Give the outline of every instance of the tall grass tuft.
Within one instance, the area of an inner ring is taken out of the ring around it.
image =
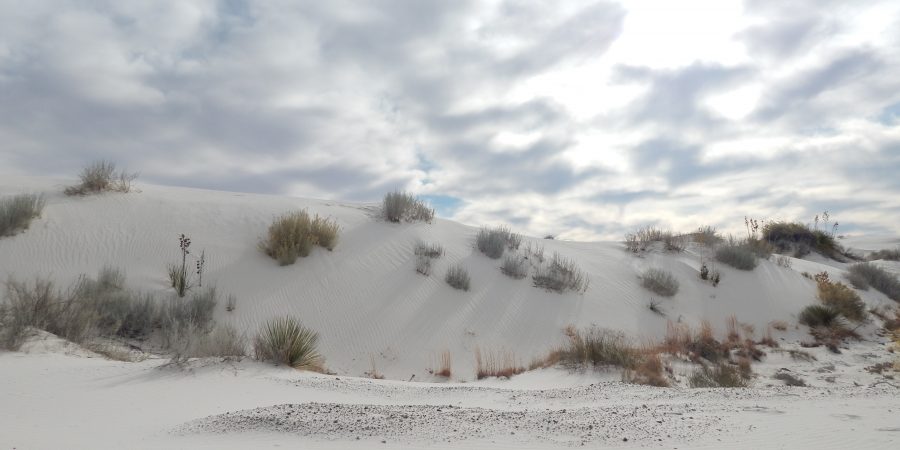
[[[506,255],[501,265],[501,272],[510,277],[516,279],[522,279],[527,276],[528,270],[524,259],[516,255]]]
[[[637,351],[622,333],[593,327],[585,331],[574,330],[570,332],[568,344],[560,352],[560,362],[565,366],[571,369],[598,368],[611,366],[625,368],[632,368],[636,367],[640,359]]]
[[[256,359],[282,364],[299,369],[321,371],[323,360],[317,349],[319,337],[317,333],[303,326],[295,317],[283,317],[271,320],[265,324],[254,341],[254,351]]]
[[[534,286],[560,293],[567,291],[572,291],[578,293],[584,293],[588,289],[590,281],[586,273],[578,267],[575,261],[555,253],[547,266],[539,268],[532,277]]]
[[[743,246],[737,245],[725,245],[717,248],[715,256],[718,261],[740,270],[744,270],[749,271],[754,269],[757,265],[757,258],[754,252]]]
[[[476,236],[476,246],[480,252],[493,259],[497,259],[501,257],[506,249],[518,249],[521,243],[521,235],[513,232],[506,226],[503,225],[492,228],[482,227]]]
[[[29,227],[32,220],[40,216],[45,205],[45,200],[42,194],[20,194],[0,199],[0,237],[11,236]]]
[[[470,287],[470,278],[467,270],[462,266],[457,264],[449,267],[445,277],[445,281],[454,288],[460,290],[468,291]]]
[[[426,205],[425,202],[408,192],[402,191],[395,191],[385,195],[382,206],[382,214],[385,220],[392,222],[411,221],[409,222],[420,221],[431,223],[434,217],[434,210]]]
[[[332,251],[337,241],[340,226],[333,219],[323,218],[317,215],[312,219],[306,211],[302,210],[285,214],[279,217],[270,225],[266,239],[260,243],[260,247],[266,254],[279,262],[283,266],[295,263],[298,258],[308,256],[312,248],[317,245]]]
[[[678,291],[679,287],[679,283],[675,277],[670,272],[655,268],[650,268],[645,271],[641,278],[643,287],[653,292],[666,297],[674,296]]]

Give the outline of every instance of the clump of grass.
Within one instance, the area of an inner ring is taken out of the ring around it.
[[[865,308],[865,304],[855,292],[843,283],[830,281],[826,272],[824,272],[816,276],[818,295],[819,300],[826,306],[831,308],[850,320],[858,323],[863,321],[868,317]]]
[[[651,349],[640,352],[639,361],[634,369],[627,369],[623,374],[624,379],[630,383],[658,387],[667,387],[671,385],[665,373],[666,369],[659,352]]]
[[[819,327],[829,327],[840,323],[841,317],[840,312],[830,306],[822,305],[808,305],[800,313],[798,317],[799,322],[812,328]]]
[[[411,221],[409,222],[420,221],[431,223],[434,217],[434,210],[428,207],[425,202],[408,192],[402,191],[395,191],[385,195],[382,206],[382,214],[385,220],[392,222]]]
[[[521,243],[521,236],[513,232],[506,226],[502,225],[492,228],[482,227],[476,236],[476,246],[480,252],[493,259],[497,259],[501,257],[506,249],[517,249]]]
[[[29,227],[32,220],[40,216],[45,205],[45,200],[42,194],[20,194],[0,199],[0,237],[11,236]]]
[[[716,364],[708,365],[701,365],[700,369],[693,372],[689,379],[689,385],[693,388],[743,388],[749,385],[748,380],[739,367],[723,361]]]
[[[599,368],[607,367],[634,368],[638,365],[639,359],[638,352],[622,333],[600,328],[593,327],[585,331],[570,330],[568,344],[559,351],[560,362],[565,366],[572,369]]]
[[[299,320],[293,317],[282,317],[268,321],[256,337],[254,341],[254,354],[256,359],[290,366],[296,369],[322,371],[323,358],[318,352],[318,346],[319,334],[303,326]]]
[[[723,240],[718,234],[716,228],[711,226],[702,226],[694,233],[691,236],[696,243],[709,247],[711,247]]]
[[[173,344],[172,349],[173,353],[172,362],[181,362],[189,358],[220,357],[231,357],[236,358],[246,356],[247,350],[247,341],[246,336],[231,325],[217,325],[209,333],[192,326],[175,332],[179,335],[170,337]]]
[[[129,173],[124,170],[117,172],[115,164],[109,161],[96,161],[83,168],[79,176],[80,182],[78,185],[66,187],[64,191],[65,195],[81,195],[94,194],[109,191],[121,192],[125,193],[130,192],[132,183],[137,177],[138,173]]]
[[[762,238],[776,248],[780,253],[791,252],[801,257],[804,249],[812,249],[828,257],[839,258],[843,250],[830,233],[815,229],[811,229],[807,225],[797,222],[790,222],[779,221],[766,223],[762,228]]]
[[[260,245],[261,250],[284,266],[292,264],[300,257],[308,256],[313,247],[317,245],[332,251],[337,240],[339,227],[334,219],[324,218],[317,215],[312,219],[306,211],[302,210],[285,214],[277,218],[269,227],[267,238]]]
[[[457,264],[449,267],[445,277],[445,281],[454,288],[460,290],[468,291],[470,287],[470,278],[467,270],[462,266]]]
[[[438,367],[435,369],[431,369],[430,371],[433,375],[446,378],[450,378],[452,375],[452,354],[448,351],[443,351],[439,356]]]
[[[900,261],[900,247],[894,249],[886,249],[875,251],[869,254],[867,258],[870,261],[877,260],[881,260]]]
[[[584,293],[588,289],[590,281],[586,273],[578,267],[574,260],[564,257],[557,253],[555,253],[547,266],[543,266],[537,269],[532,278],[534,286],[560,293],[567,291],[572,291],[578,293]]]
[[[853,265],[848,268],[848,275],[851,281],[854,285],[861,284],[865,286],[870,286],[881,292],[894,301],[900,302],[900,280],[897,276],[890,273],[872,263],[859,263]]]
[[[528,272],[525,260],[517,255],[506,255],[503,260],[501,267],[501,272],[510,277],[516,279],[522,279],[526,277]]]
[[[707,321],[702,322],[700,329],[695,334],[687,324],[669,322],[667,324],[667,331],[662,346],[668,353],[675,355],[683,355],[693,362],[699,362],[703,360],[714,362],[728,358],[728,349],[722,343],[715,339],[711,325]]]
[[[677,235],[670,231],[660,229],[653,226],[646,226],[639,229],[634,233],[627,234],[625,242],[627,250],[636,253],[642,251],[646,251],[653,242],[662,242],[666,251],[679,252],[685,249],[685,236]]]
[[[419,240],[414,247],[414,253],[416,261],[416,269],[418,273],[428,276],[431,272],[432,260],[441,257],[445,251],[440,244],[429,244]]]
[[[721,262],[737,269],[749,271],[754,269],[757,265],[757,257],[753,252],[744,246],[738,245],[723,245],[716,250],[715,256],[717,261]]]
[[[505,350],[497,351],[483,351],[479,348],[475,348],[476,372],[476,377],[478,380],[490,377],[505,378],[510,378],[515,375],[525,372],[525,368],[518,363],[514,353]]]
[[[655,268],[649,268],[641,275],[642,286],[647,289],[661,296],[670,297],[675,295],[678,291],[679,287],[679,283],[675,277],[670,272]]]

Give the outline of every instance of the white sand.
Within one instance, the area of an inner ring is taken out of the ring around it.
[[[524,364],[562,342],[566,325],[614,327],[640,339],[656,339],[665,332],[667,319],[695,324],[708,319],[720,334],[729,315],[762,331],[775,319],[792,324],[787,332],[774,334],[792,349],[807,333],[796,325],[796,313],[815,300],[815,284],[799,273],[826,271],[839,280],[846,265],[815,257],[794,261],[790,270],[764,260],[752,273],[718,265],[724,279],[717,288],[698,279],[702,247],[677,254],[650,252],[639,257],[626,252],[621,243],[580,243],[525,238],[577,261],[591,276],[591,288],[584,294],[556,294],[532,287],[530,280],[513,280],[500,273],[499,264],[473,249],[474,228],[440,219],[431,224],[389,224],[377,219],[377,205],[371,205],[142,185],[139,193],[70,198],[59,193],[66,180],[0,177],[0,196],[18,192],[46,192],[49,206],[26,233],[0,240],[0,274],[26,279],[44,275],[65,287],[81,273],[92,274],[106,264],[125,270],[129,287],[168,295],[165,265],[178,259],[177,235],[187,233],[195,251],[205,249],[208,261],[205,282],[239,298],[236,312],[216,311],[216,321],[233,323],[252,335],[262,321],[290,313],[321,333],[321,349],[334,376],[311,375],[251,362],[193,361],[191,370],[160,367],[165,361],[153,359],[138,363],[113,362],[54,342],[52,337],[37,338],[21,352],[0,354],[0,448],[239,448],[262,447],[344,448],[352,443],[365,447],[536,448],[576,445],[604,446],[842,448],[849,443],[867,448],[891,448],[900,440],[900,391],[878,375],[866,373],[863,367],[891,358],[872,324],[862,329],[867,339],[836,355],[812,348],[819,361],[803,364],[773,352],[753,369],[759,374],[751,390],[662,389],[623,385],[616,374],[570,374],[560,369],[543,370],[506,380],[474,380],[474,348],[512,350]],[[337,219],[343,230],[334,252],[318,249],[292,266],[280,267],[255,247],[275,215],[300,208]],[[660,317],[646,308],[653,295],[641,287],[638,276],[647,266],[671,270],[682,284],[676,297],[659,300],[668,317]],[[429,278],[415,273],[412,249],[417,239],[443,244],[446,251]],[[409,383],[397,380],[440,381],[427,373],[434,359],[445,349],[453,355],[452,383]],[[471,272],[472,290],[456,291],[442,281],[447,265],[460,261]],[[813,388],[787,388],[769,377],[783,366],[799,373]],[[872,290],[860,293],[869,306],[896,305],[882,294]],[[389,381],[359,380],[372,360]],[[857,247],[866,250],[893,247],[895,240],[888,238]],[[347,420],[366,417],[375,429],[363,430]],[[900,274],[897,262],[878,264]],[[453,405],[456,409],[437,411],[437,405]],[[380,405],[378,410],[360,410],[367,405]],[[231,411],[230,417],[206,418]]]

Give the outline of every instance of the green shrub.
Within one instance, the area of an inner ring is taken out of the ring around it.
[[[725,245],[717,248],[715,256],[718,261],[740,270],[744,270],[749,271],[754,269],[757,265],[757,257],[752,251],[743,246],[737,245]]]
[[[423,221],[430,224],[434,217],[434,210],[430,208],[421,200],[416,197],[412,194],[404,191],[395,191],[385,195],[382,207],[382,214],[385,219],[391,222],[399,222],[403,220],[414,222],[415,221]]]
[[[819,327],[829,327],[840,322],[841,313],[830,306],[822,305],[809,305],[801,311],[798,318],[800,323],[808,326],[812,328]]]
[[[287,365],[294,368],[308,370],[321,370],[323,360],[317,349],[319,337],[317,333],[303,326],[300,321],[292,317],[282,317],[267,322],[257,336],[254,342],[254,351],[256,359]]]
[[[675,295],[679,288],[679,283],[675,277],[670,272],[654,268],[650,268],[641,276],[642,286],[647,289],[653,292],[666,297],[670,297]]]
[[[267,239],[260,244],[260,248],[269,256],[275,259],[283,266],[292,264],[300,257],[307,257],[313,246],[317,245],[332,250],[337,240],[339,227],[334,220],[323,218],[317,215],[312,219],[307,212],[305,210],[285,214],[275,219],[268,229]]]
[[[900,281],[898,277],[871,263],[860,263],[852,265],[848,269],[848,275],[850,280],[856,285],[859,283],[870,286],[883,293],[888,297],[895,301],[900,302]]]
[[[11,236],[29,227],[32,220],[40,216],[45,205],[45,200],[42,194],[21,194],[0,199],[0,237]]]
[[[770,222],[765,224],[762,229],[763,239],[771,244],[781,253],[792,251],[796,253],[802,253],[803,248],[811,248],[826,256],[834,258],[842,254],[843,250],[831,234],[823,231],[811,229],[806,225],[796,222]]]

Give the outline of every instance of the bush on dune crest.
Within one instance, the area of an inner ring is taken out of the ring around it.
[[[518,249],[521,243],[521,236],[511,231],[508,227],[502,225],[492,228],[482,227],[476,236],[476,246],[480,252],[492,259],[499,259],[507,249],[513,250]]]
[[[267,239],[260,243],[260,247],[266,254],[279,262],[283,266],[293,264],[300,257],[308,256],[313,247],[317,245],[332,250],[336,244],[340,227],[335,220],[318,216],[311,218],[306,211],[302,210],[285,214],[279,217],[269,226]]]
[[[138,174],[124,171],[117,172],[115,164],[109,161],[96,161],[85,167],[79,176],[80,180],[80,184],[65,188],[64,193],[71,196],[93,194],[110,191],[127,193],[131,191],[132,182],[137,178]]]
[[[790,222],[781,221],[766,223],[762,228],[762,238],[771,244],[781,253],[792,251],[799,257],[810,248],[828,257],[835,258],[843,254],[843,250],[831,234],[821,230],[813,229],[806,225],[798,222]]]
[[[43,196],[39,194],[21,194],[0,199],[0,237],[11,236],[29,227],[32,220],[40,216],[45,205],[45,200]]]
[[[321,371],[323,360],[317,349],[319,337],[317,333],[303,326],[295,317],[283,317],[268,321],[257,336],[254,342],[254,351],[256,359],[287,365],[297,369]]]
[[[385,195],[382,206],[382,214],[385,220],[392,222],[410,221],[411,222],[420,221],[431,223],[434,217],[434,210],[426,205],[425,202],[406,191],[395,191]]]

